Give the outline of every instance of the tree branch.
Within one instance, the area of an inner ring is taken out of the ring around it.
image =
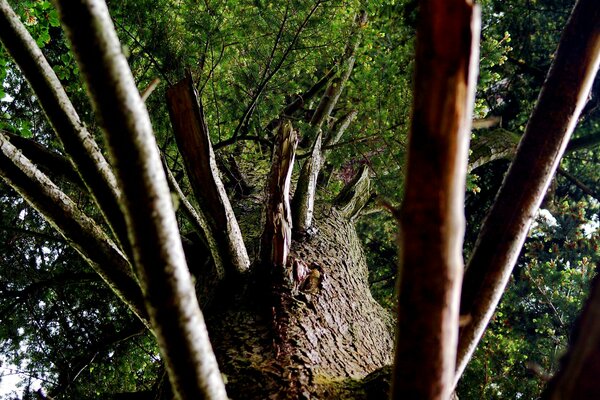
[[[74,168],[88,188],[120,244],[127,252],[128,246],[127,232],[123,215],[118,204],[120,194],[112,171],[91,134],[85,128],[56,75],[34,40],[5,0],[0,0],[0,39],[23,73],[36,94],[45,113],[61,142]]]
[[[68,0],[57,0],[59,13],[83,75],[95,110],[105,135],[123,195],[121,203],[126,219],[137,271],[139,275],[152,325],[177,398],[227,399],[227,395],[209,339],[186,263],[168,187],[147,111],[137,89],[112,23],[106,4],[100,0],[85,0],[74,3]]]
[[[405,197],[400,214],[401,231],[400,248],[398,321],[392,398],[431,399],[448,400],[452,392],[458,332],[460,284],[463,271],[462,245],[465,226],[464,215],[464,200],[467,160],[479,56],[479,9],[467,0],[425,0],[420,2],[421,22],[417,31],[416,59],[412,125],[410,133]]]
[[[83,257],[108,285],[130,308],[142,321],[147,321],[147,316],[143,302],[143,298],[138,284],[132,273],[130,265],[128,261],[115,245],[93,221],[79,210],[73,201],[67,196],[48,178],[41,172],[17,149],[12,145],[4,135],[0,132],[0,175],[12,187],[34,208],[43,215],[46,220],[52,224],[71,246],[80,253]]]
[[[562,36],[554,60],[515,156],[493,206],[485,220],[466,270],[461,300],[461,314],[470,316],[471,322],[461,330],[459,343],[456,382],[462,374],[492,315],[507,283],[525,239],[533,217],[541,202],[585,103],[600,62],[600,4],[595,0],[579,0],[576,4]]]
[[[182,155],[189,180],[203,215],[207,222],[208,231],[203,232],[205,237],[212,236],[218,247],[210,252],[219,252],[225,268],[233,273],[243,273],[248,270],[250,262],[239,226],[219,174],[205,119],[202,105],[197,95],[190,75],[167,90],[167,99],[170,117],[180,154]]]

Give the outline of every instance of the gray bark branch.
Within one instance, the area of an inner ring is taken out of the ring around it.
[[[106,4],[100,0],[85,0],[77,2],[58,0],[59,14],[88,88],[93,106],[104,132],[122,193],[121,206],[126,219],[136,267],[139,275],[151,321],[176,397],[180,399],[227,399],[225,388],[209,339],[203,316],[200,310],[189,271],[187,267],[168,187],[147,111],[138,91],[112,23]]]
[[[62,144],[68,157],[88,189],[122,247],[128,251],[127,232],[123,215],[118,205],[119,193],[114,175],[93,137],[84,126],[55,73],[32,37],[5,0],[0,0],[0,39],[21,70],[33,89],[46,115]]]

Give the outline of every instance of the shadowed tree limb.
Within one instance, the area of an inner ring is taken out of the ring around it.
[[[69,159],[92,195],[120,244],[128,253],[127,231],[124,218],[118,204],[119,194],[114,175],[93,137],[85,128],[56,75],[32,37],[5,0],[0,0],[0,39],[21,70],[34,91],[49,121],[61,142]]]
[[[569,350],[562,360],[558,371],[549,383],[541,398],[547,400],[592,399],[600,398],[600,385],[598,385],[598,378],[600,374],[600,277],[596,276],[589,298],[579,318],[570,342]]]
[[[455,383],[460,378],[488,323],[505,288],[532,221],[567,145],[570,136],[586,101],[600,62],[600,3],[596,0],[579,0],[575,6],[561,38],[555,57],[514,159],[509,169],[493,206],[485,220],[465,273],[461,302],[461,315],[470,316],[471,322],[461,329]]]
[[[4,135],[0,133],[0,175],[14,189],[34,208],[48,220],[74,249],[75,248],[108,285],[130,308],[142,321],[147,321],[147,317],[140,288],[134,276],[128,261],[116,246],[96,224],[95,222],[80,211],[72,200],[67,196],[48,178],[33,165],[23,154],[10,143]]]
[[[464,201],[468,148],[476,82],[480,28],[479,9],[467,0],[424,0],[419,2],[421,19],[417,32],[417,38],[412,126],[410,131],[405,198],[400,213],[401,234],[400,238],[399,297],[395,364],[391,398],[448,400],[452,394],[458,336],[460,285],[463,271],[462,248],[465,225],[464,216]]]
[[[86,82],[92,103],[105,135],[122,193],[121,206],[126,219],[136,267],[144,294],[153,329],[176,396],[180,399],[227,399],[224,384],[208,336],[203,316],[200,310],[189,271],[187,267],[168,187],[147,111],[137,89],[112,23],[106,4],[100,0],[85,0],[76,2],[57,0],[59,14]]]

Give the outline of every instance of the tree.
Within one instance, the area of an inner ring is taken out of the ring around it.
[[[344,50],[333,67],[324,70],[323,77],[287,99],[287,106],[277,114],[271,108],[283,98],[273,89],[283,67],[293,74],[293,51],[311,45],[310,24],[323,17],[328,2],[255,6],[266,23],[278,22],[270,47],[242,45],[233,56],[248,70],[240,77],[251,84],[247,102],[236,102],[230,136],[223,139],[218,99],[214,101],[216,119],[210,119],[198,91],[203,92],[218,68],[229,38],[217,22],[225,17],[207,3],[204,16],[170,20],[168,11],[156,27],[207,24],[205,45],[197,67],[180,80],[186,57],[156,58],[122,20],[114,20],[136,45],[137,54],[166,79],[169,114],[177,149],[160,125],[156,140],[145,105],[155,83],[139,94],[105,4],[97,0],[74,4],[57,1],[60,17],[90,96],[96,119],[103,132],[111,161],[106,161],[94,135],[94,118],[88,129],[72,105],[56,73],[7,2],[1,1],[0,39],[27,79],[62,145],[61,155],[22,137],[26,126],[1,135],[0,175],[62,235],[138,319],[133,328],[111,316],[115,331],[95,326],[89,332],[104,332],[92,341],[91,355],[53,367],[58,378],[51,395],[64,394],[82,372],[91,374],[90,362],[102,350],[149,330],[155,336],[171,386],[161,379],[149,385],[144,372],[139,379],[152,394],[173,392],[180,398],[225,398],[225,379],[229,396],[307,398],[384,396],[393,343],[391,316],[374,301],[368,289],[366,265],[352,222],[371,199],[368,169],[362,167],[330,201],[316,201],[317,182],[326,182],[336,161],[330,155],[357,114],[351,102],[341,102],[343,90],[353,96],[351,77],[368,18],[357,9],[349,28],[340,31]],[[417,50],[415,110],[410,143],[408,184],[402,216],[404,245],[399,318],[400,328],[394,391],[445,399],[453,388],[460,280],[460,212],[466,168],[466,141],[472,96],[476,45],[455,49],[441,41],[478,37],[471,27],[471,3],[424,1],[422,22]],[[537,189],[523,198],[531,205],[518,222],[503,221],[522,238],[565,144],[598,65],[598,6],[587,0],[579,0],[544,91],[552,93],[568,71],[561,64],[572,35],[581,35],[589,57],[580,62],[581,80],[567,88],[576,92],[568,110],[556,105],[557,118],[542,130],[554,132],[556,139],[548,162],[542,175],[531,178]],[[470,266],[463,289],[463,315],[474,322],[463,324],[458,348],[460,369],[469,357],[464,349],[474,347],[506,281]],[[39,286],[91,278],[60,264],[59,251],[40,259],[53,270],[47,278],[15,291],[22,298]],[[470,294],[478,290],[484,299],[491,298],[486,287],[479,289],[481,279],[491,279],[495,300],[479,306]],[[537,152],[521,144],[512,168],[531,168],[519,160]],[[267,54],[263,65],[248,64],[246,53]],[[522,143],[540,135],[540,128],[531,121]],[[72,76],[68,57],[59,72],[66,84]],[[483,237],[475,247],[473,259],[493,240]],[[91,197],[78,204],[69,198],[83,189]],[[498,265],[504,277],[515,261],[512,256]],[[176,220],[169,186],[185,219]],[[543,93],[532,121],[547,110]],[[217,126],[219,141],[213,147],[209,126]],[[409,266],[420,260],[427,260],[423,272]],[[427,184],[440,177],[440,184],[429,194]],[[492,210],[487,225],[505,214]],[[255,185],[266,186],[264,195],[250,192]],[[409,370],[433,372],[410,379]],[[422,297],[423,290],[435,294],[433,303]],[[422,318],[418,311],[426,309],[437,318]],[[155,54],[170,47],[160,40]],[[223,93],[228,103],[238,88]],[[246,2],[234,2],[230,6],[245,10]],[[243,142],[254,151],[250,163]],[[419,244],[410,241],[438,232]],[[427,94],[447,93],[428,102]],[[448,250],[433,255],[429,246]],[[437,205],[425,208],[420,203],[431,200]],[[512,190],[510,171],[504,186]],[[445,18],[459,10],[462,18]],[[43,11],[52,27],[53,14]],[[302,168],[294,169],[296,159],[302,159]],[[52,180],[67,181],[61,189]],[[421,76],[436,75],[430,83]],[[65,293],[60,299],[73,298],[73,293]],[[439,271],[443,279],[430,279]],[[267,117],[257,117],[271,107]],[[61,329],[71,327],[68,318]],[[500,193],[497,208],[504,204]],[[85,119],[91,118],[83,105]]]

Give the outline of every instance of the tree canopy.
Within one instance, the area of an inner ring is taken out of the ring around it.
[[[107,1],[107,15],[102,1],[0,1],[0,177],[0,388],[1,398],[188,398],[196,390],[210,398],[259,398],[279,387],[290,398],[384,398],[390,390],[408,393],[418,385],[427,386],[431,399],[455,393],[460,398],[538,398],[560,392],[570,380],[568,348],[581,349],[577,341],[595,297],[590,295],[599,259],[600,80],[596,76],[600,38],[599,6],[592,1],[512,0],[451,1],[455,9],[435,0],[347,0]],[[415,342],[437,328],[445,359],[433,345],[430,364],[414,362],[426,344]],[[484,280],[508,282],[497,309]],[[517,218],[510,239],[495,235]],[[392,332],[398,327],[395,362]],[[520,195],[530,202],[515,208]]]

